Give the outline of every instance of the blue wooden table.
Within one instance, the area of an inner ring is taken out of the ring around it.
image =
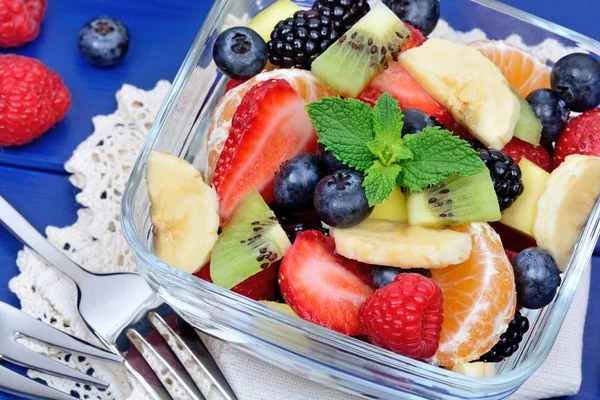
[[[37,40],[18,49],[16,53],[37,58],[63,77],[73,96],[73,105],[65,120],[41,138],[29,145],[17,148],[0,148],[0,194],[13,204],[42,232],[47,225],[66,226],[75,222],[77,206],[75,199],[76,191],[70,184],[63,166],[77,145],[92,133],[91,118],[96,115],[112,113],[116,107],[114,95],[124,82],[149,90],[160,79],[173,79],[211,5],[211,0],[50,0],[40,35]],[[89,66],[78,54],[76,37],[79,27],[90,18],[103,13],[123,19],[131,31],[131,50],[122,64],[112,69],[99,69]],[[597,21],[600,17],[600,5],[597,0],[577,0],[576,6],[567,7],[567,2],[560,0],[504,0],[509,4],[600,40]],[[600,300],[600,255],[594,258],[590,303],[584,336],[583,384],[580,394],[569,399],[600,399],[600,308],[593,305]],[[18,299],[7,289],[7,282],[18,272],[15,263],[17,251],[23,247],[0,227],[0,300],[19,306]],[[442,6],[451,4],[454,0],[441,0]],[[0,400],[16,398],[0,394]]]

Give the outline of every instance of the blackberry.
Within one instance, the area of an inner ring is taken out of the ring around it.
[[[496,363],[501,361],[505,358],[509,357],[517,351],[525,333],[529,330],[529,322],[527,318],[521,315],[519,311],[516,311],[516,313],[509,325],[506,332],[502,334],[499,340],[492,348],[492,349],[480,357],[479,361]]]
[[[498,200],[501,212],[510,207],[523,192],[524,188],[522,181],[522,174],[519,166],[513,161],[511,157],[495,150],[488,150],[484,148],[478,149],[479,156],[489,170]]]
[[[312,8],[318,11],[323,15],[331,19],[335,29],[339,35],[343,35],[345,33],[357,22],[370,11],[370,6],[366,0],[316,0]]]
[[[269,60],[275,65],[282,68],[297,68],[310,70],[312,62],[330,46],[339,36],[330,18],[315,10],[298,11],[291,17],[278,23],[271,34],[271,39],[268,43]]]

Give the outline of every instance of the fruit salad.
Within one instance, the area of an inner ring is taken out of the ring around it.
[[[227,81],[225,91],[212,116],[206,142],[207,168],[200,170],[172,154],[153,152],[147,157],[147,180],[155,255],[165,263],[279,311],[404,356],[480,378],[495,375],[494,364],[513,356],[530,327],[524,309],[542,309],[554,300],[575,245],[600,195],[600,62],[585,53],[569,54],[550,67],[523,49],[498,41],[479,41],[466,45],[427,37],[439,20],[439,1],[388,0],[370,5],[366,0],[316,0],[311,9],[304,10],[288,0],[280,0],[257,15],[248,25],[226,29],[213,44],[214,62]]]

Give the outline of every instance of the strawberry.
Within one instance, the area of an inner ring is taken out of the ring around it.
[[[273,190],[275,175],[282,163],[303,152],[316,153],[317,137],[305,107],[306,103],[286,80],[268,80],[259,83],[248,91],[234,115],[230,132],[216,166],[213,184],[219,197],[220,214],[223,222],[227,221],[239,201],[252,189],[257,189],[268,204],[274,199]]]
[[[372,344],[405,356],[420,360],[426,359],[433,356],[438,349],[443,319],[443,295],[441,290],[434,280],[415,273],[400,273],[390,284],[379,289],[363,303],[360,309],[360,325]]]
[[[541,146],[535,146],[519,139],[515,137],[501,150],[502,153],[508,155],[518,164],[523,157],[534,163],[546,171],[551,172],[553,168],[552,160],[547,150]]]
[[[495,222],[490,224],[492,227],[501,238],[505,250],[507,250],[518,253],[527,248],[536,247],[537,245],[535,240],[507,226],[497,222]]]
[[[431,116],[435,117],[440,123],[444,124],[446,128],[462,138],[471,139],[472,137],[464,127],[457,123],[449,112],[429,95],[405,70],[400,67],[399,63],[394,62],[390,62],[388,68],[382,73],[375,77],[363,92],[358,96],[359,100],[374,106],[376,101],[383,93],[388,92],[392,97],[398,101],[401,109],[412,108],[416,108]]]
[[[224,94],[246,82],[248,80],[241,80],[233,79],[229,79],[226,85],[225,89]]]
[[[231,290],[236,293],[240,294],[254,300],[274,301],[277,296],[277,286],[278,262],[270,265],[267,269],[261,271],[235,286]],[[197,277],[212,283],[210,272],[210,264],[206,264],[201,270],[194,274]]]
[[[577,117],[569,120],[564,131],[556,142],[555,150],[553,158],[555,168],[559,166],[569,154],[579,154],[595,156],[600,156],[600,109],[596,109],[584,113]]]
[[[333,239],[325,236],[321,232],[312,230],[301,233],[283,259],[279,273],[279,283],[281,291],[286,302],[301,318],[346,335],[356,336],[361,334],[361,329],[359,325],[359,309],[365,300],[375,292],[370,282],[370,267],[356,261],[345,258],[335,253],[335,245]]]
[[[403,52],[413,48],[418,47],[425,43],[426,39],[422,32],[418,29],[407,23],[405,23],[406,27],[410,30],[411,34],[409,38],[402,47],[401,51]]]

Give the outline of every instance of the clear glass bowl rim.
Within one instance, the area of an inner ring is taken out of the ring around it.
[[[537,370],[550,351],[552,346],[544,346],[517,368],[498,376],[484,379],[473,378],[461,375],[404,357],[320,327],[266,308],[252,300],[204,281],[194,278],[193,285],[206,292],[206,296],[214,296],[237,307],[245,312],[263,317],[271,321],[288,325],[295,329],[309,333],[324,343],[345,347],[351,352],[361,353],[366,352],[376,361],[382,364],[399,363],[421,371],[429,376],[441,377],[445,383],[456,385],[466,390],[486,388],[491,391],[509,390],[511,382],[524,380]],[[200,50],[207,41],[216,22],[219,10],[230,0],[216,0],[193,43],[166,97],[135,164],[124,192],[121,207],[121,224],[124,236],[138,262],[149,266],[154,273],[182,282],[190,280],[190,275],[173,268],[159,260],[145,245],[142,237],[138,233],[133,222],[133,216],[136,191],[144,177],[145,164],[148,153],[152,151],[168,116],[173,110],[190,73],[198,63]],[[549,327],[544,331],[540,341],[544,343],[554,343],[567,311],[584,272],[587,267],[600,233],[600,199],[594,209],[582,233],[569,264],[570,275],[563,281],[561,292],[552,305],[552,313],[562,316],[562,318],[548,318]],[[476,3],[530,24],[577,43],[581,48],[600,55],[600,42],[579,33],[494,0],[462,0]]]

